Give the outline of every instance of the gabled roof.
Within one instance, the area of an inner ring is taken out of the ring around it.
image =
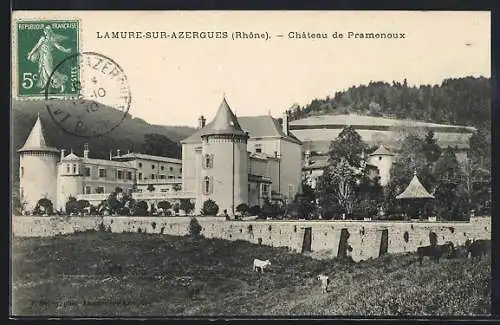
[[[72,152],[66,156],[62,159],[63,161],[76,160],[80,160],[83,159]]]
[[[369,156],[384,155],[395,155],[392,153],[382,145],[380,145],[376,150],[369,155]]]
[[[50,147],[47,145],[42,124],[39,113],[37,119],[25,143],[22,148],[17,151],[19,152],[34,151],[60,152],[56,148]]]
[[[429,193],[420,182],[415,171],[413,178],[406,189],[400,194],[396,196],[396,199],[432,199],[435,197]]]

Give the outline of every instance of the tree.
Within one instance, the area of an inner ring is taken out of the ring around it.
[[[47,214],[49,215],[53,214],[53,204],[50,199],[45,198],[41,198],[37,203],[34,210],[34,214],[39,215],[43,214]]]
[[[67,214],[76,213],[80,212],[79,211],[79,207],[76,198],[72,196],[71,195],[68,199],[68,200],[65,205],[65,210]]]
[[[143,201],[139,201],[135,204],[134,211],[134,215],[139,216],[144,216],[148,215],[148,206],[147,202]]]
[[[177,157],[180,156],[181,151],[179,145],[171,140],[163,134],[153,133],[149,133],[144,135],[144,140],[142,148],[142,151],[147,154],[158,156],[164,156],[169,157],[173,156]]]
[[[165,216],[167,210],[169,210],[172,206],[170,202],[166,201],[160,201],[159,203],[158,201],[157,207],[162,209]]]
[[[441,149],[437,143],[437,139],[435,138],[434,137],[434,133],[431,129],[426,135],[423,143],[422,144],[422,149],[425,156],[428,164],[431,165],[438,160],[441,155]]]
[[[326,171],[328,178],[330,182],[328,186],[331,191],[333,195],[337,200],[339,204],[345,211],[348,215],[352,213],[353,207],[356,199],[354,190],[355,184],[355,176],[353,171],[351,167],[346,159],[342,159],[336,167],[329,166]]]
[[[259,205],[255,205],[250,207],[248,213],[249,211],[249,215],[254,216],[256,216],[260,214],[261,210],[261,209]]]
[[[356,167],[360,167],[361,157],[362,152],[367,151],[367,146],[362,140],[361,136],[356,132],[352,126],[346,126],[340,133],[337,138],[330,143],[329,152],[329,158],[330,164],[336,165],[338,163],[343,159],[346,159],[349,165]]]
[[[180,199],[180,202],[179,209],[183,210],[186,214],[190,214],[194,209],[194,203],[192,203],[190,199]],[[217,214],[218,210],[217,208],[217,211],[214,213]]]
[[[216,203],[216,202],[210,199],[208,199],[203,203],[203,207],[201,213],[202,215],[207,216],[212,216],[217,215],[217,214],[219,211],[219,207]]]
[[[198,221],[195,217],[193,217],[190,219],[189,228],[189,235],[195,237],[199,237],[201,233],[202,229],[202,227]]]
[[[91,206],[90,205],[89,201],[85,200],[78,200],[76,203],[77,208],[77,212],[80,213],[84,212],[86,207],[87,208]]]

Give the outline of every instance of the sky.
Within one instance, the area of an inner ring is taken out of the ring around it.
[[[193,11],[89,11],[53,12],[19,11],[13,13],[13,20],[32,18],[55,19],[81,19],[80,50],[96,52],[111,58],[123,68],[129,83],[132,98],[129,114],[155,124],[196,126],[201,114],[211,121],[224,95],[237,116],[262,115],[271,114],[277,118],[294,104],[306,105],[316,98],[324,98],[355,85],[366,84],[372,81],[387,81],[407,79],[410,85],[439,84],[443,79],[470,76],[490,77],[490,12],[442,12],[326,11],[320,12],[274,11],[270,12],[216,11],[209,12]],[[163,31],[168,33],[183,31],[226,31],[229,37],[225,39],[107,39],[97,37],[116,31]],[[348,33],[405,33],[405,39],[360,39],[348,38]],[[270,39],[231,39],[232,32],[267,33]],[[290,32],[327,33],[328,39],[301,39],[288,37]],[[345,38],[331,38],[334,32],[343,34]]]

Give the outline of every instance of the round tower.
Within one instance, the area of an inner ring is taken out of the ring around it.
[[[65,210],[66,203],[70,197],[75,197],[79,194],[83,193],[82,189],[84,184],[82,180],[82,174],[83,176],[82,167],[83,169],[82,163],[83,159],[75,154],[71,150],[70,155],[64,156],[64,150],[61,150],[61,160],[58,166],[58,176],[57,199],[57,209]],[[84,159],[88,154],[88,150],[87,147],[84,151]]]
[[[57,163],[59,159],[59,150],[58,150],[47,145],[41,120],[39,114],[35,123],[25,143],[22,148],[18,150],[20,155],[19,178],[19,189],[20,199],[25,211],[33,211],[38,201],[42,198],[47,198],[52,202],[54,209],[57,205],[56,199],[57,185]]]
[[[248,164],[247,143],[248,137],[247,133],[243,131],[237,120],[237,119],[224,98],[213,121],[202,130],[201,135],[202,142],[201,151],[201,161],[202,165],[201,172],[201,197],[200,208],[207,199],[211,199],[215,201],[219,207],[219,213],[223,213],[226,209],[228,215],[234,216],[237,206],[242,203],[248,204]]]
[[[380,186],[386,186],[390,179],[390,170],[392,166],[394,154],[387,150],[382,144],[374,152],[369,155],[368,162],[372,165],[376,166],[379,170],[380,180]]]

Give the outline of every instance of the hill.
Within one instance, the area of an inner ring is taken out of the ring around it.
[[[408,86],[406,78],[403,82],[394,81],[390,83],[379,81],[373,81],[366,85],[353,86],[346,90],[336,92],[333,97],[327,97],[323,99],[313,99],[310,104],[303,106],[295,105],[289,110],[292,120],[317,115],[347,114],[351,113],[381,117],[386,117],[402,119],[409,119],[433,123],[471,126],[489,132],[491,125],[491,78],[478,77],[464,77],[466,78],[446,79],[439,85],[432,85]]]
[[[458,316],[487,315],[491,313],[491,280],[490,261],[486,259],[476,262],[462,258],[443,259],[437,264],[426,259],[422,266],[418,265],[415,254],[391,255],[354,264],[337,260],[315,260],[307,256],[290,253],[286,249],[257,245],[246,242],[138,233],[109,233],[96,231],[46,238],[13,238],[12,260],[13,274],[12,292],[14,313],[18,315],[87,316],[182,316],[279,315],[294,316],[329,315]],[[254,257],[271,260],[272,266],[262,274],[251,271]],[[316,277],[320,273],[328,274],[331,280],[329,293],[322,294]]]

